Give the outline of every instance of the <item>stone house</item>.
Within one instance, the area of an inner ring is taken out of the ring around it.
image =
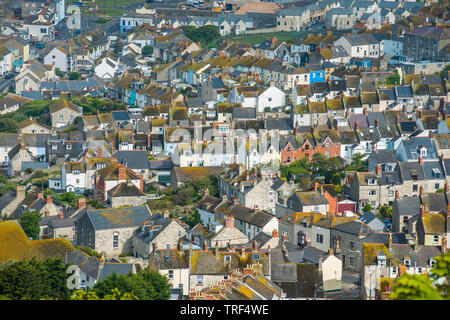
[[[147,195],[134,185],[131,181],[126,181],[128,182],[123,182],[118,184],[118,185],[107,191],[107,200],[112,208],[119,207],[130,205],[135,206],[142,205],[146,203],[148,199],[147,200]]]
[[[238,203],[243,206],[260,210],[266,210],[270,212],[274,212],[277,195],[276,193],[269,184],[256,175],[246,171],[239,175],[239,166],[233,165],[227,172],[219,176],[219,188],[221,196],[226,196],[230,199],[237,198]]]
[[[138,175],[133,171],[125,166],[121,164],[111,161],[111,164],[108,166],[96,171],[94,179],[94,197],[105,203],[108,199],[108,191],[114,188],[119,184],[124,182],[126,183],[130,182],[134,184],[142,193],[143,191],[143,175]]]
[[[75,118],[82,116],[82,112],[80,108],[71,102],[65,100],[61,100],[61,101],[54,103],[50,105],[51,123],[53,128],[56,128],[68,126],[74,123]]]
[[[23,173],[22,172],[22,162],[36,162],[38,161],[25,145],[25,144],[20,138],[18,142],[8,153],[8,175],[11,176]]]
[[[51,128],[49,126],[41,124],[36,121],[31,119],[28,119],[18,123],[18,129],[19,133],[26,134],[51,134],[52,132]]]
[[[134,233],[132,237],[133,255],[137,258],[141,258],[148,259],[149,255],[156,250],[171,249],[177,248],[180,239],[186,235],[187,225],[175,219],[171,219],[160,213],[156,213],[141,223]]]
[[[419,245],[432,246],[440,246],[448,240],[444,239],[446,231],[446,224],[447,212],[443,213],[432,213],[421,210],[421,214],[418,217],[417,224],[416,222],[417,240]]]
[[[262,231],[268,234],[272,234],[273,230],[278,228],[278,219],[273,215],[254,209],[239,205],[236,200],[233,202],[226,200],[221,202],[215,209],[216,220],[225,221],[225,217],[233,215],[235,220],[234,224],[237,229],[248,237],[248,239],[253,239],[258,233]]]
[[[288,198],[287,203],[287,207],[291,210],[295,212],[315,212],[320,213],[323,215],[327,215],[329,208],[329,204],[323,193],[322,189],[319,191],[295,192],[292,196]]]
[[[77,245],[88,246],[98,252],[103,253],[108,256],[117,256],[123,253],[128,254],[133,253],[133,241],[135,232],[140,228],[141,224],[151,216],[151,212],[147,206],[138,206],[136,207],[128,207],[107,209],[89,210],[77,217],[75,222],[76,238]]]
[[[187,296],[189,293],[189,255],[188,251],[183,249],[182,241],[180,241],[176,248],[168,249],[157,249],[151,252],[148,258],[148,263],[149,269],[153,269],[158,270],[160,274],[165,276],[168,278],[172,288],[177,289],[182,289],[183,296]]]

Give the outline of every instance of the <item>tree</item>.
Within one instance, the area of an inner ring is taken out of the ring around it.
[[[198,28],[191,26],[183,26],[181,27],[186,36],[187,37],[193,41],[196,42],[200,41],[202,44],[206,44],[215,40],[217,40],[221,38],[220,34],[219,29],[217,26],[211,25],[206,25],[208,26],[203,26]]]
[[[79,80],[81,77],[80,73],[76,72],[71,72],[69,75],[69,80]]]
[[[435,300],[450,299],[448,293],[449,286],[448,279],[450,271],[450,252],[445,252],[441,256],[433,258],[436,262],[435,266],[432,268],[429,277],[423,274],[417,275],[411,275],[406,273],[402,275],[394,286],[391,298],[395,300]]]
[[[29,300],[48,299],[54,299],[65,300],[69,298],[69,290],[67,287],[67,281],[68,275],[66,272],[67,266],[63,263],[62,259],[55,259],[37,260],[34,258],[29,261],[8,262],[2,265],[0,269],[0,295],[3,295],[10,299],[14,300],[25,299]]]
[[[106,295],[103,299],[100,299],[97,295],[95,291],[91,290],[87,291],[81,290],[77,290],[73,292],[70,298],[70,300],[137,300],[137,297],[130,293],[120,293],[120,291],[116,288],[115,288],[111,290],[110,294]]]
[[[55,74],[60,77],[63,77],[64,75],[64,73],[58,68],[55,69]]]
[[[383,219],[391,219],[392,217],[392,207],[386,204],[382,204],[384,205],[380,206],[379,211]]]
[[[372,206],[368,203],[364,206],[364,209],[363,207],[364,212],[370,212],[372,210]]]
[[[424,275],[411,275],[406,273],[401,276],[396,284],[393,288],[393,292],[391,296],[395,300],[441,300],[442,298],[438,291],[432,286],[432,281]]]
[[[116,273],[111,274],[102,281],[97,282],[94,287],[94,291],[100,299],[106,298],[110,295],[112,290],[116,289],[120,292],[126,292],[131,294],[140,300],[167,300],[170,296],[170,284],[168,279],[160,274],[157,270],[151,270],[145,269],[136,274],[120,275]]]
[[[142,55],[147,56],[151,56],[153,53],[153,47],[149,45],[145,45],[142,49]]]
[[[17,121],[13,120],[15,119],[5,118],[1,118],[0,121],[0,132],[15,133],[17,132]]]
[[[20,224],[22,228],[27,236],[33,239],[39,239],[39,235],[40,231],[39,222],[41,218],[42,214],[38,211],[26,211],[20,216],[19,221]]]
[[[387,84],[394,85],[400,85],[400,76],[397,70],[396,71],[396,72],[388,78],[386,80]]]
[[[191,215],[187,218],[186,223],[192,228],[198,224],[201,223],[201,217],[197,210],[194,210]]]

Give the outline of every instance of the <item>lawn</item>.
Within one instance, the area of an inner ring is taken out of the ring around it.
[[[282,32],[268,33],[250,34],[230,36],[222,38],[225,40],[231,39],[232,40],[250,44],[252,45],[262,43],[266,38],[270,38],[277,37],[281,41],[287,42],[291,42],[297,39],[298,37],[307,33],[306,31],[298,31],[294,32]]]
[[[107,7],[121,8],[125,8],[134,3],[137,3],[138,1],[134,0],[98,0],[94,2],[92,1],[83,1],[87,6],[92,7],[98,6],[98,8],[106,6]],[[75,2],[79,1],[77,0],[66,0],[66,5],[67,7]],[[143,2],[144,1],[140,1],[139,2]]]
[[[124,9],[128,6],[134,2],[131,0],[103,0],[105,1],[99,0],[94,3],[90,1],[83,1],[88,6],[81,9],[81,15],[93,15],[88,10],[91,8],[97,8],[96,11],[95,16],[100,17],[104,15],[109,16],[121,16],[128,12]],[[67,6],[71,6],[70,5],[77,0],[69,0]]]

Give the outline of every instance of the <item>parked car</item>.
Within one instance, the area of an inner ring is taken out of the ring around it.
[[[15,75],[12,73],[10,73],[6,75],[5,78],[6,79],[10,79],[14,77]]]

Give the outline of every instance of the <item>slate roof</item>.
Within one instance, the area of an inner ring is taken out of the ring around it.
[[[156,213],[149,217],[140,223],[141,224],[140,228],[136,231],[134,235],[142,240],[147,243],[151,242],[174,220],[164,217],[164,215],[160,213]]]
[[[317,191],[309,191],[307,192],[296,192],[296,195],[300,201],[303,206],[313,206],[319,205],[328,204],[328,202],[324,195]]]
[[[145,221],[149,218],[151,213],[147,206],[137,206],[135,207],[113,208],[109,209],[89,210],[86,213],[93,226],[94,230],[114,229],[119,228],[138,227],[141,223]]]
[[[215,211],[223,214],[227,216],[232,214],[236,220],[240,220],[259,227],[264,227],[268,222],[274,218],[274,216],[239,205],[236,205],[232,202],[227,200],[219,204],[215,209]]]
[[[101,269],[100,274],[99,281],[103,281],[105,278],[114,273],[116,273],[119,275],[126,275],[133,271],[133,264],[119,263],[111,263],[105,262],[102,268]]]
[[[235,119],[256,119],[256,108],[249,108],[233,107],[232,118]]]
[[[143,150],[135,150],[127,151],[119,151],[115,152],[112,156],[118,160],[118,162],[123,164],[127,167],[133,170],[143,170],[150,169],[150,165],[149,163],[147,151]]]
[[[404,197],[394,201],[398,209],[398,212],[401,217],[403,215],[414,216],[419,213],[420,209],[420,199],[416,197]]]
[[[142,193],[139,188],[138,188],[132,183],[122,182],[114,187],[107,191],[111,198],[112,197],[139,197],[145,196],[145,193]]]

